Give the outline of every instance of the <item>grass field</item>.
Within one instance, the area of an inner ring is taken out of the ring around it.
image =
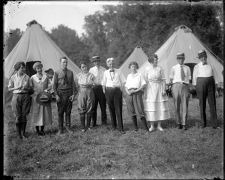
[[[133,131],[132,123],[127,114],[126,108],[124,104],[123,111],[124,125],[126,134],[122,134],[116,131],[112,131],[110,125],[104,127],[100,126],[84,133],[80,131],[80,122],[77,110],[76,102],[74,102],[72,117],[73,134],[66,134],[62,136],[57,136],[57,116],[56,105],[53,103],[53,111],[54,121],[52,127],[46,127],[46,135],[43,137],[37,136],[30,122],[29,121],[27,131],[30,138],[22,141],[17,139],[15,124],[10,107],[5,107],[4,122],[4,174],[21,178],[52,179],[61,178],[71,178],[75,179],[82,178],[125,178],[174,179],[203,179],[207,178],[211,179],[215,177],[224,178],[223,169],[223,108],[223,97],[217,98],[217,110],[221,129],[214,129],[210,127],[203,129],[199,129],[197,125],[200,119],[198,103],[197,99],[191,99],[189,105],[189,116],[187,124],[189,128],[187,131],[175,129],[174,105],[170,98],[170,104],[172,120],[163,122],[164,132],[156,131],[146,134],[139,120],[139,132]],[[207,113],[209,112],[207,105]],[[109,115],[108,122],[110,122]],[[209,114],[207,116],[209,120]]]

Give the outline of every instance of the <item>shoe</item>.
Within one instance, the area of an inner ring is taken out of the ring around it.
[[[58,131],[57,135],[59,136],[63,135],[63,132]]]
[[[160,131],[164,131],[164,129],[160,126],[159,126],[156,128]]]
[[[25,134],[24,133],[22,137],[26,139],[29,137]]]
[[[187,125],[182,125],[182,127],[184,130],[188,130]]]
[[[87,130],[83,129],[80,131],[84,132]]]
[[[88,129],[87,127],[87,130],[91,130],[90,126]]]
[[[213,129],[220,129],[220,127],[216,126],[218,127],[213,127]]]
[[[122,134],[123,134],[127,133],[123,130],[120,130],[121,135]]]
[[[149,129],[149,132],[151,132],[155,130],[155,129],[152,125]]]
[[[180,124],[178,124],[177,127],[178,129],[182,129],[182,125]]]
[[[65,127],[67,132],[70,134],[74,133],[68,128],[70,127]]]
[[[39,132],[40,137],[41,136],[44,136],[45,135],[44,131],[43,131]]]

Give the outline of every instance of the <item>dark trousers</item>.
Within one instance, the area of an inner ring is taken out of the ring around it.
[[[101,110],[101,122],[102,124],[106,124],[107,123],[106,106],[106,101],[105,94],[103,92],[102,86],[100,85],[95,85],[93,89],[95,97],[95,101],[93,109],[93,117],[92,115],[93,126],[96,126],[97,116],[97,111],[98,103],[99,103]]]
[[[68,91],[64,92],[58,92],[59,98],[60,96],[60,100],[61,101],[57,102],[58,112],[58,124],[60,132],[64,131],[63,130],[64,112],[66,116],[66,125],[70,127],[71,121],[70,122],[71,117],[72,103],[69,99],[69,98],[72,94],[72,92],[71,91]]]
[[[12,103],[12,109],[16,117],[16,125],[17,131],[21,139],[22,137],[22,132],[24,136],[25,134],[26,127],[27,121],[26,115],[27,116],[29,114],[31,105],[31,98],[29,94],[13,94]]]
[[[106,91],[105,96],[106,94],[106,99],[109,109],[111,119],[112,123],[112,127],[115,129],[117,126],[117,121],[118,123],[118,129],[122,131],[123,129],[122,111],[122,90],[121,92],[120,88],[112,88],[106,87]]]
[[[205,127],[206,125],[206,111],[205,113],[206,107],[206,100],[208,97],[208,105],[209,103],[211,122],[213,123],[213,127],[217,127],[218,125],[217,117],[216,108],[215,86],[215,82],[213,77],[198,77],[197,79],[197,83],[196,88],[197,94],[199,101],[200,111],[201,119],[204,124]]]

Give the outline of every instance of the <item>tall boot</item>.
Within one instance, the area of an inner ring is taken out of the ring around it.
[[[22,122],[24,123],[21,123],[22,132],[22,136],[25,138],[27,138],[26,132],[26,128],[27,122]]]
[[[40,135],[39,126],[35,126],[37,134]]]
[[[71,118],[70,114],[66,114],[66,126],[65,127],[68,133],[72,133],[71,129],[70,131],[71,125]]]
[[[92,117],[92,127],[95,127],[96,125],[97,117],[97,113],[95,112],[93,112]]]
[[[135,130],[136,132],[138,130],[137,119],[137,117],[136,116],[132,116],[131,119],[132,119]]]
[[[142,124],[143,122],[144,127],[148,132],[149,130],[149,128],[148,128],[146,119],[143,115],[141,118]]]
[[[21,123],[16,123],[17,132],[19,136],[20,140],[21,139],[23,138],[21,132]]]
[[[80,114],[80,118],[82,131],[85,131],[85,114]]]
[[[41,131],[40,133],[43,137],[45,135],[44,128],[44,124],[42,127],[41,125]]]
[[[64,116],[63,115],[59,115],[58,118],[59,118],[58,121],[58,126],[59,130],[58,134],[63,134],[63,122]]]
[[[92,115],[88,114],[87,117],[87,129],[90,129],[90,126]]]

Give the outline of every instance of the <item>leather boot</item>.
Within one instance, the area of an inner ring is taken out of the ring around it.
[[[59,130],[58,134],[61,135],[59,134],[63,134],[63,121],[64,117],[63,119],[64,116],[62,115],[57,118],[59,118],[58,121],[58,126]]]
[[[80,118],[82,131],[85,131],[85,114],[80,114]]]
[[[149,127],[148,129],[146,118],[144,117],[145,116],[141,117],[141,120],[144,126],[144,128],[148,131],[149,131]]]
[[[90,125],[92,116],[91,115],[87,115],[87,129],[90,129]]]
[[[95,127],[96,125],[97,115],[98,114],[94,112],[92,115],[92,127]]]
[[[20,140],[21,139],[23,138],[21,132],[21,123],[16,123],[17,132],[19,136]]]
[[[138,129],[137,122],[137,117],[136,116],[132,116],[131,118],[134,126],[135,131],[139,130]]]
[[[22,132],[22,136],[25,138],[27,138],[26,132],[26,128],[27,122],[22,122],[24,123],[21,123]]]
[[[66,123],[65,127],[68,133],[72,133],[71,129],[70,131],[71,125],[71,116],[70,115],[66,115]]]

